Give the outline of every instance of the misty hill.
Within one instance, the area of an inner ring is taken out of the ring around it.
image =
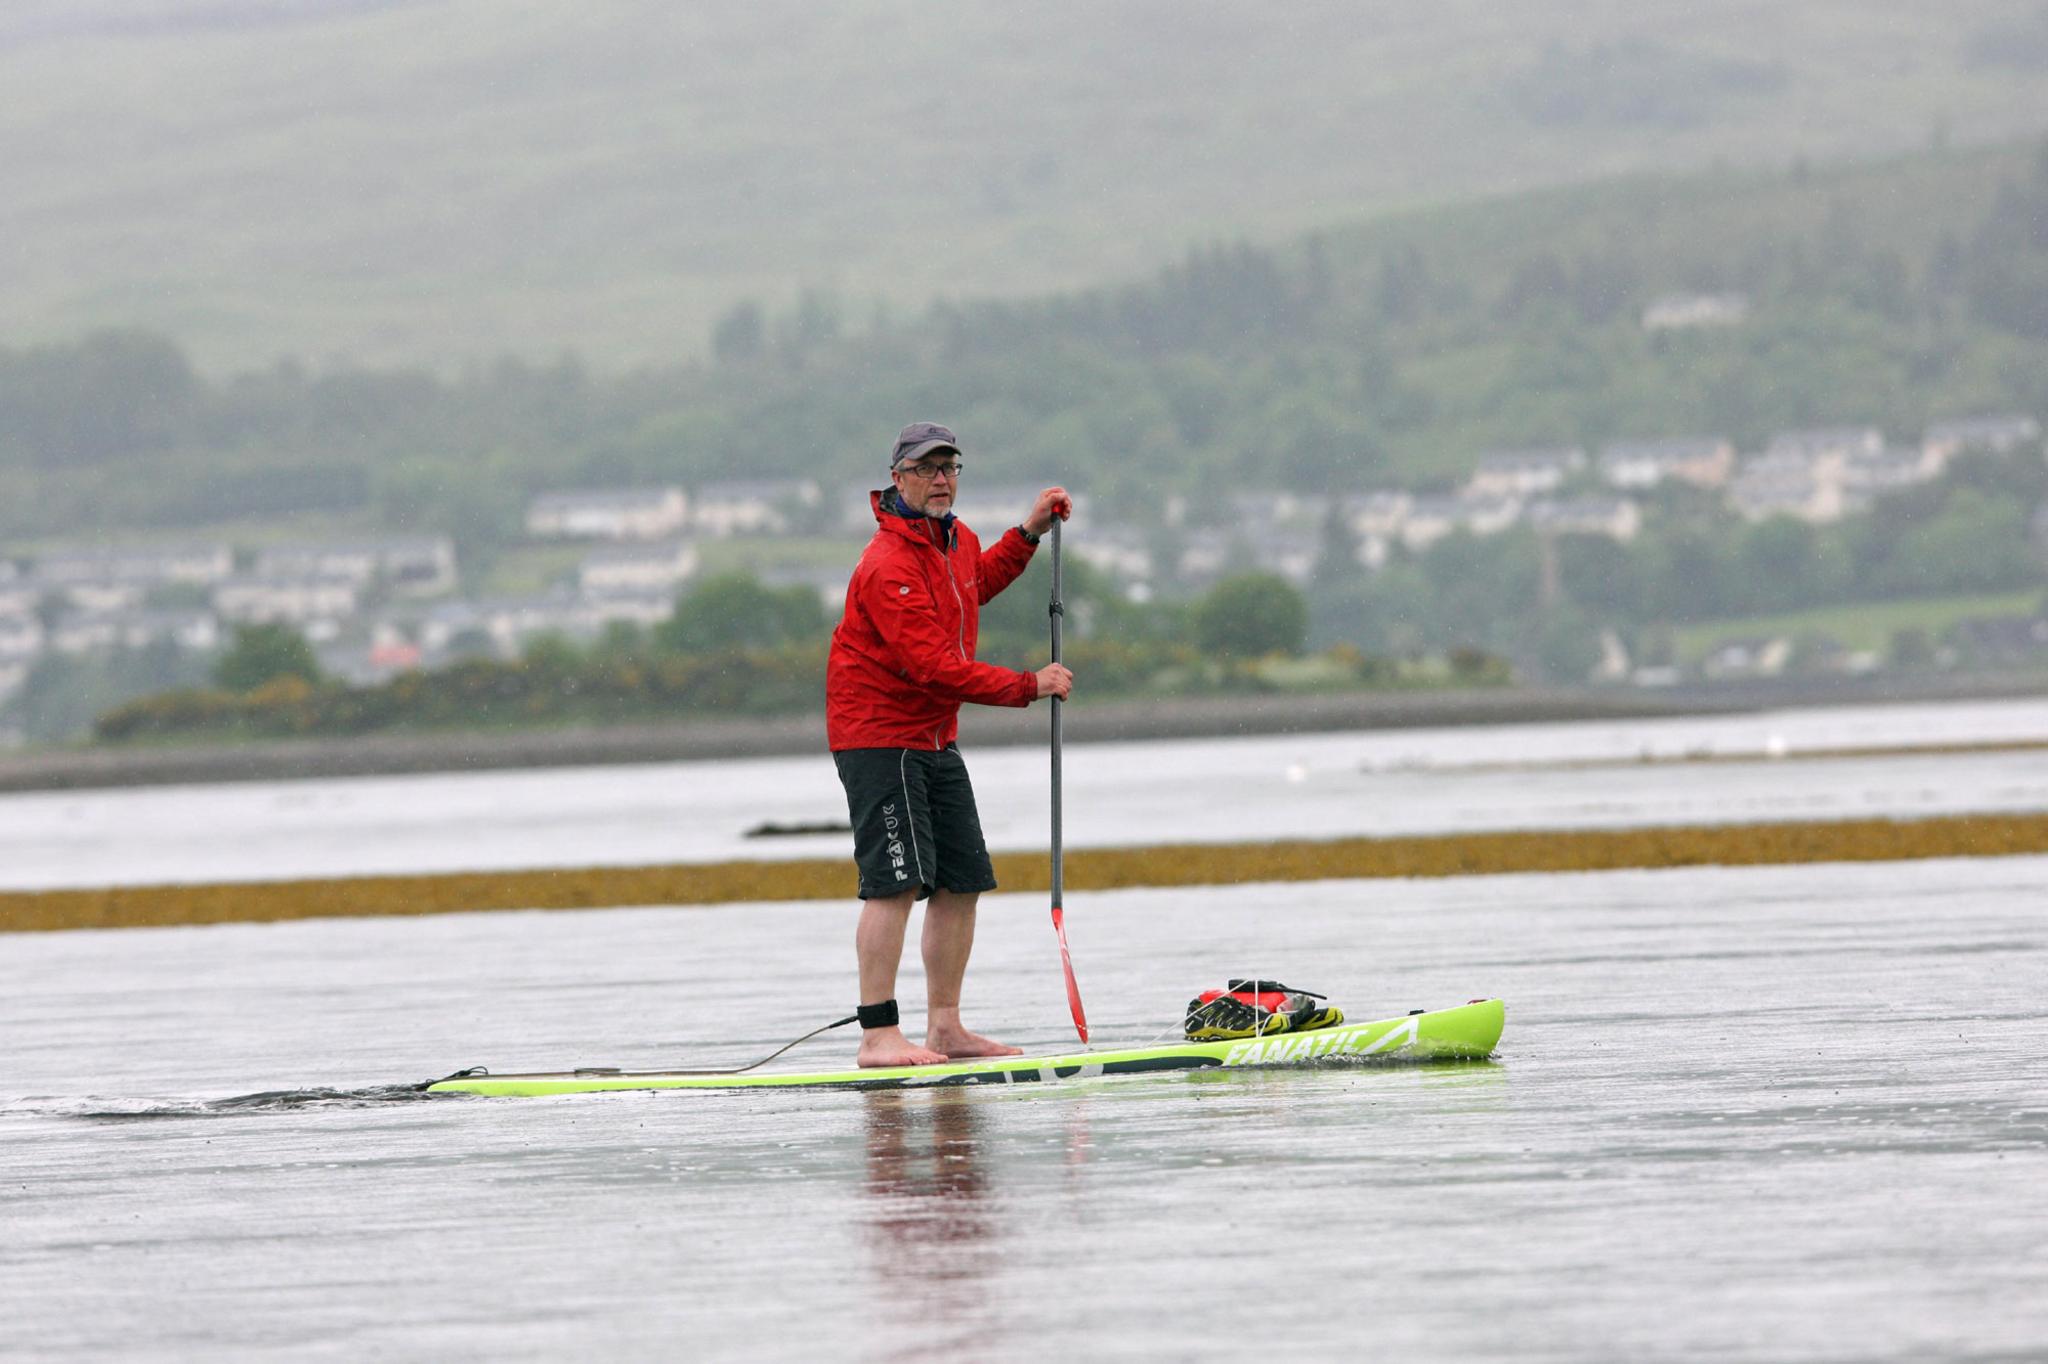
[[[1057,476],[1089,491],[1107,514],[1152,522],[1169,494],[1213,511],[1246,487],[1342,492],[1387,485],[1448,490],[1486,449],[1710,432],[1752,450],[1777,428],[1856,422],[1910,440],[1933,418],[1988,411],[2048,411],[2048,156],[2027,146],[1842,169],[1639,178],[1391,217],[1269,250],[1242,244],[1194,251],[1141,282],[1020,301],[949,304],[859,339],[838,333],[829,313],[742,311],[726,320],[715,360],[606,378],[571,362],[539,367],[510,361],[446,381],[421,371],[274,367],[215,382],[198,375],[174,341],[132,332],[0,354],[0,529],[13,547],[86,535],[177,537],[201,526],[229,533],[289,516],[325,530],[451,532],[471,556],[518,537],[524,500],[540,490],[809,474],[834,493],[875,480],[890,433],[912,415],[946,419],[964,434],[975,478],[991,484]],[[1669,292],[1734,291],[1750,302],[1742,325],[1671,332],[1646,330],[1645,309]]]
[[[0,13],[0,158],[8,167],[0,293],[8,302],[3,345],[67,340],[94,326],[144,327],[177,337],[197,364],[215,374],[295,355],[316,366],[426,364],[445,374],[508,352],[542,364],[568,350],[600,372],[703,354],[713,323],[750,298],[787,313],[802,293],[842,331],[919,314],[933,298],[1022,298],[1129,279],[1203,241],[1281,242],[1306,230],[1389,210],[1637,172],[1827,162],[1947,143],[1964,147],[2048,130],[2048,19],[2035,3],[1689,3],[1350,5],[917,5],[871,1],[826,7],[708,4],[508,5],[489,0],[219,0],[171,7],[151,0],[23,0]]]

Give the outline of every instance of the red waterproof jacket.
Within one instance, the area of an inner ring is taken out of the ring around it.
[[[879,527],[853,572],[842,618],[833,635],[825,679],[828,744],[833,751],[862,748],[940,749],[955,739],[961,702],[1023,707],[1037,697],[1036,675],[974,661],[980,607],[1016,579],[1030,561],[1035,547],[1012,529],[984,552],[975,534],[957,519],[946,525],[928,518],[905,518],[882,506],[886,490],[871,495]]]

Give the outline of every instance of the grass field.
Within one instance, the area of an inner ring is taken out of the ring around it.
[[[784,309],[806,287],[836,292],[851,328],[950,296],[1024,295],[1143,274],[1195,243],[1242,235],[1269,241],[1366,215],[1634,172],[1833,160],[2014,138],[2048,129],[2048,85],[2030,65],[2044,21],[2022,0],[1910,6],[1863,0],[1494,4],[1481,0],[1371,7],[1339,3],[1026,7],[871,0],[830,7],[372,0],[170,6],[141,0],[23,0],[0,13],[0,154],[9,168],[3,345],[73,336],[94,325],[144,325],[178,337],[216,371],[280,356],[452,366],[507,351],[545,360],[569,349],[608,369],[702,352],[712,320],[748,296]]]
[[[1814,634],[1830,636],[1852,650],[1875,650],[1882,656],[1896,631],[1919,629],[1935,640],[1952,624],[1968,617],[2028,615],[2043,607],[2043,593],[2036,589],[2009,593],[1922,599],[1828,607],[1789,613],[1723,620],[1685,627],[1674,634],[1680,661],[1694,665],[1719,643],[1744,638]]]

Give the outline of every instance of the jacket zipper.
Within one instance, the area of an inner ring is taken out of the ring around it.
[[[940,554],[942,571],[955,597],[958,614],[956,620],[956,647],[963,662],[967,661],[964,642],[964,601],[959,592],[957,583],[951,570],[950,556],[942,546],[934,543],[933,547]],[[943,749],[942,735],[943,727],[934,730],[934,751]]]

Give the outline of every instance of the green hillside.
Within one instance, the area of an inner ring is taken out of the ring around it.
[[[1342,492],[1389,484],[1448,488],[1486,448],[1712,431],[1751,449],[1781,426],[1867,421],[1906,441],[1933,418],[1989,410],[2048,411],[2048,154],[2028,146],[1922,155],[1860,167],[1646,177],[1394,215],[1267,250],[1243,245],[1200,249],[1134,283],[1023,300],[944,304],[857,338],[797,309],[722,328],[716,359],[610,377],[574,362],[479,366],[452,380],[415,370],[275,366],[216,381],[197,372],[175,340],[117,332],[63,345],[0,350],[0,531],[13,551],[86,534],[268,538],[272,526],[455,533],[472,562],[517,537],[524,499],[548,487],[733,478],[748,469],[815,475],[834,496],[873,477],[883,441],[910,415],[942,416],[964,433],[989,483],[1058,476],[1092,492],[1105,512],[1152,525],[1169,494],[1191,498],[1199,515],[1248,485]],[[1652,335],[1639,324],[1645,302],[1672,289],[1732,289],[1753,300],[1741,327]]]
[[[183,7],[142,0],[21,0],[0,14],[0,159],[8,168],[2,345],[69,339],[94,326],[142,326],[177,337],[208,373],[298,356],[315,365],[425,363],[445,373],[510,352],[538,362],[572,351],[601,371],[701,354],[714,321],[750,297],[784,313],[804,289],[824,291],[852,331],[948,297],[1025,297],[1136,276],[1198,241],[1274,241],[1362,215],[1631,173],[1834,162],[1948,143],[1965,147],[2048,130],[2048,21],[2033,0],[1958,0],[1942,6],[1820,0],[1451,3],[1018,6],[867,0],[835,6],[513,3],[496,0],[223,0]]]

